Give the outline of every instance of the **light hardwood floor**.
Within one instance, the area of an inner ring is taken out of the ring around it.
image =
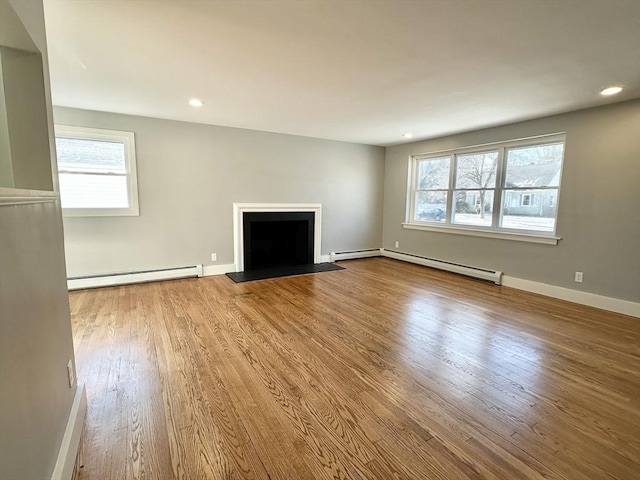
[[[360,479],[640,479],[640,319],[610,313],[388,259],[366,259],[341,263],[347,270],[240,284],[221,276],[82,291],[70,294],[79,381],[87,384],[88,412],[76,473],[78,479],[224,479],[247,478],[296,480],[345,478]]]

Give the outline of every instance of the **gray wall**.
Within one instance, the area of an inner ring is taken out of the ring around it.
[[[475,266],[503,271],[506,275],[636,302],[640,301],[640,100],[627,102],[420,142],[391,147],[386,152],[383,222],[383,247],[394,250]],[[563,238],[557,246],[544,245],[432,232],[403,229],[407,191],[408,159],[410,155],[551,133],[567,132],[566,146],[556,234]],[[573,282],[575,271],[584,271],[584,284]],[[393,248],[396,241],[400,241],[400,249]]]
[[[10,144],[9,129],[7,119],[6,104],[4,90],[4,85],[1,56],[2,58],[2,48],[0,48],[0,187],[14,187],[14,179]]]
[[[62,220],[59,201],[41,204],[0,206],[0,479],[50,479],[56,461],[76,389],[68,386],[66,364],[74,358],[64,260]],[[49,138],[52,146],[52,120],[42,1],[11,1],[19,17],[44,56],[45,91],[47,107],[45,125],[48,120]],[[48,168],[55,167],[55,159],[34,159]],[[6,11],[7,2],[0,0],[0,14]]]
[[[382,195],[384,168],[384,148],[296,136],[65,108],[54,108],[55,123],[135,132],[140,210],[140,217],[68,217],[64,219],[67,268],[70,277],[77,276],[198,264],[210,265],[210,253],[218,253],[218,264],[233,264],[233,234],[232,203],[238,202],[319,203],[323,204],[322,253],[380,246],[382,230]]]
[[[58,453],[75,393],[68,385],[66,364],[74,358],[66,283],[60,211],[57,203],[0,207],[0,461],[0,479],[50,479]]]
[[[2,84],[4,89],[8,136],[12,167],[11,172],[13,177],[12,181],[0,180],[0,186],[12,186],[16,188],[40,190],[53,190],[49,150],[47,117],[42,68],[42,56],[37,53],[12,48],[0,47],[0,60],[2,64]]]

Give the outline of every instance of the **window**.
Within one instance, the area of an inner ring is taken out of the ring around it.
[[[454,198],[455,196],[455,205],[453,209],[453,224],[491,226],[491,218],[489,205],[493,202],[494,192],[496,185],[496,169],[498,154],[497,150],[478,153],[458,155],[456,161]],[[469,199],[476,200],[469,203]]]
[[[446,216],[448,194],[450,159],[447,157],[429,159],[421,162],[417,165],[418,173],[416,191],[416,205],[414,218],[419,221],[444,221]]]
[[[552,237],[556,230],[557,207],[564,150],[564,135],[552,135],[543,137],[461,149],[444,153],[413,156],[411,160],[411,180],[407,211],[408,226],[438,227],[458,230],[463,233],[472,231],[521,234]]]
[[[523,206],[531,206],[531,204],[532,194],[522,194],[521,197],[521,201],[520,205]]]
[[[56,145],[61,203],[64,216],[135,216],[139,214],[138,204],[134,134],[130,132],[115,131],[71,126],[56,125]]]

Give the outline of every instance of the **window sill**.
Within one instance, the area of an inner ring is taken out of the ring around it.
[[[403,228],[452,234],[472,236],[487,238],[492,238],[515,241],[533,243],[552,245],[557,245],[561,237],[549,236],[544,236],[532,234],[521,233],[501,232],[485,230],[471,229],[461,227],[419,224],[411,223],[402,223]]]

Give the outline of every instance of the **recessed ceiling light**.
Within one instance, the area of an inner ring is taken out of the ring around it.
[[[407,133],[406,133],[402,136],[405,138],[412,138],[413,136],[413,134],[409,132]]]
[[[204,103],[202,100],[193,98],[194,99],[190,99],[188,103],[192,106],[195,107],[200,107],[204,105]]]
[[[609,96],[614,95],[620,93],[623,89],[623,87],[619,86],[611,86],[600,91],[600,94],[604,96]]]

